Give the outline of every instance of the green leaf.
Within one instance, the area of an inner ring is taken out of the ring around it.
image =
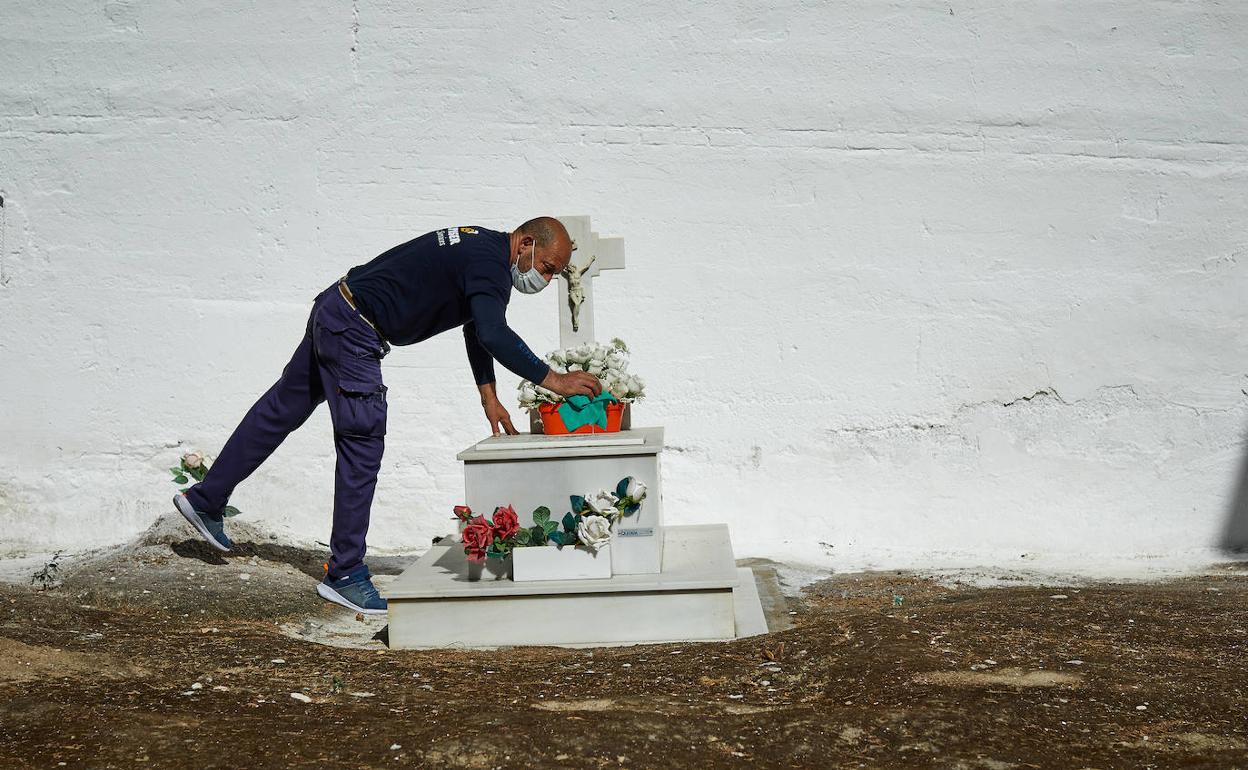
[[[173,479],[174,482],[180,484],[185,484],[189,482],[189,479],[184,475],[179,475]]]
[[[546,541],[546,533],[543,527],[538,525],[535,525],[529,530],[531,534],[530,543],[536,545],[543,545]]]
[[[562,520],[562,524],[565,531],[570,532],[576,532],[577,521],[571,512],[565,514]]]
[[[519,529],[515,535],[515,541],[517,545],[524,546],[530,544],[532,533],[527,529]]]
[[[551,541],[555,543],[560,546],[564,545],[565,543],[564,533],[556,532],[552,532],[549,536]]]
[[[182,475],[182,470],[178,468],[169,468],[170,472],[172,473],[174,477]]]
[[[231,517],[239,515],[242,512],[234,506],[226,505],[222,510],[222,514],[226,517]]]
[[[570,498],[572,511],[575,513],[581,513],[586,506],[585,498],[580,495],[572,495]]]
[[[180,469],[181,471],[185,471],[189,470],[189,469],[184,458],[180,460]]]
[[[626,497],[626,492],[629,481],[631,477],[625,477],[618,482],[615,492],[616,497],[622,500]]]
[[[546,521],[543,525],[544,536],[549,536],[553,532],[557,531],[559,525],[555,522]]]
[[[630,515],[637,512],[640,509],[641,505],[640,503],[633,503],[624,507],[624,513]]]
[[[201,466],[190,471],[190,475],[198,481],[203,481],[203,480],[207,473],[207,468],[201,465]]]
[[[182,493],[186,493],[189,488],[190,487],[185,487],[178,490]]]
[[[533,515],[533,519],[536,525],[544,526],[550,517],[550,512],[549,508],[543,506],[534,510]]]

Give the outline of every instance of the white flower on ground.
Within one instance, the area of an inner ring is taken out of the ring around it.
[[[626,487],[626,495],[633,500],[639,502],[645,499],[647,491],[646,485],[635,478],[631,477]]]
[[[613,494],[607,490],[603,490],[590,497],[586,498],[586,503],[596,515],[609,517],[618,514],[618,510],[616,506],[618,502],[618,498]]]
[[[186,467],[191,469],[198,468],[203,464],[203,458],[202,454],[195,452],[183,454],[182,459],[186,466]]]
[[[583,516],[577,527],[577,535],[580,542],[595,551],[602,546],[608,544],[611,538],[610,522],[606,517],[595,515]]]

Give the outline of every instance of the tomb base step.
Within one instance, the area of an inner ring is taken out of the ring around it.
[[[766,632],[766,624],[751,570],[736,567],[726,525],[666,526],[662,572],[591,580],[516,582],[506,579],[468,580],[468,565],[458,545],[436,545],[395,579],[384,592],[389,604],[389,641],[392,648],[491,647],[522,645],[587,646],[696,641],[721,641]]]

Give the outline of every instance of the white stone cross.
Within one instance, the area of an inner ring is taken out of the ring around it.
[[[605,269],[624,269],[625,263],[623,239],[619,237],[601,238],[590,228],[590,217],[586,216],[558,217],[566,228],[576,247],[568,268],[579,276],[579,280],[560,275],[559,288],[560,347],[565,348],[595,340],[593,306],[593,278]],[[575,310],[569,300],[569,290],[578,282],[581,298]]]

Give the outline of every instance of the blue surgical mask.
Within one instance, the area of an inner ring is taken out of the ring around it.
[[[549,282],[536,268],[535,262],[536,256],[536,246],[534,242],[533,248],[531,268],[522,274],[518,268],[519,259],[511,265],[511,275],[513,286],[519,291],[526,294],[538,293],[546,287]]]

